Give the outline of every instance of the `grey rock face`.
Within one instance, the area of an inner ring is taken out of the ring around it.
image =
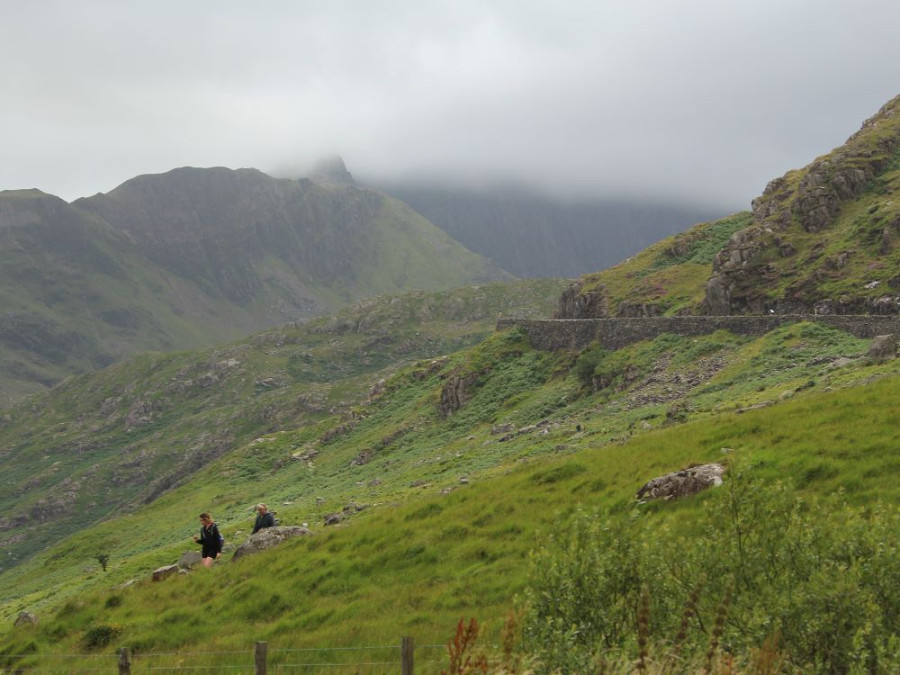
[[[867,356],[870,361],[878,363],[884,362],[892,359],[896,357],[897,343],[896,336],[892,334],[876,336],[873,340],[868,351]]]
[[[198,551],[187,551],[179,559],[177,564],[179,568],[190,569],[202,562],[202,554]]]
[[[649,481],[640,488],[636,495],[636,499],[672,499],[694,494],[714,486],[721,485],[725,469],[722,465],[713,463],[691,467],[655,478]]]
[[[274,547],[289,539],[299,536],[311,536],[312,532],[308,528],[300,526],[277,526],[263,529],[249,537],[247,541],[235,550],[232,560],[236,560],[244,556],[260,552]]]
[[[22,610],[19,614],[17,618],[14,623],[14,626],[18,627],[28,625],[38,625],[38,619],[37,615],[27,611]]]
[[[152,581],[161,581],[179,572],[180,567],[176,564],[165,566],[156,569],[152,574]]]

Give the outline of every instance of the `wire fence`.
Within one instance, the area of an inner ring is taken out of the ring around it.
[[[122,648],[117,653],[93,654],[57,654],[41,653],[0,655],[0,671],[3,675],[49,673],[64,675],[83,673],[116,673],[123,675],[146,673],[242,673],[261,675],[272,673],[296,673],[314,675],[377,675],[399,673],[403,675],[438,673],[447,665],[447,645],[415,645],[412,638],[404,638],[399,644],[374,646],[305,648],[273,647],[263,642],[256,642],[253,649],[228,651],[164,652],[143,652]]]

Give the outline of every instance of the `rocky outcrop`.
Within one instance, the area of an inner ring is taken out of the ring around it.
[[[316,162],[310,174],[309,178],[317,182],[329,184],[344,185],[351,186],[355,184],[351,174],[347,169],[344,161],[340,155],[334,155],[333,156],[322,158]]]
[[[563,291],[559,300],[558,308],[555,318],[564,319],[597,318],[603,318],[609,316],[609,299],[604,287],[582,293],[583,282],[576,282]]]
[[[876,336],[873,340],[869,348],[867,355],[868,360],[874,363],[881,363],[895,358],[897,349],[897,340],[894,334]]]
[[[237,560],[245,556],[261,552],[279,545],[285,541],[300,536],[312,536],[312,532],[308,528],[301,526],[277,526],[263,529],[252,535],[235,550],[232,560]]]
[[[859,195],[881,167],[878,162],[858,168],[843,166],[844,156],[839,154],[833,157],[821,160],[811,165],[797,188],[797,196],[793,203],[792,212],[807,232],[817,232],[829,226],[839,213],[842,203]]]
[[[887,104],[840,148],[818,159],[800,171],[793,171],[771,181],[761,196],[751,203],[755,225],[738,232],[716,256],[712,274],[707,282],[703,311],[708,314],[738,314],[774,312],[811,312],[822,283],[833,277],[829,271],[844,268],[849,252],[836,260],[821,258],[823,246],[810,250],[802,265],[786,266],[778,261],[801,253],[791,240],[790,229],[799,225],[805,233],[823,232],[837,224],[845,205],[871,189],[878,177],[896,161],[900,143],[895,116],[900,108],[900,96]],[[883,256],[892,249],[894,235],[889,219],[872,216],[874,231],[871,235],[861,230],[852,234],[867,245],[876,244]],[[857,297],[841,299],[844,304],[878,303],[880,312],[900,310],[900,303],[873,302],[870,294],[861,291]],[[783,276],[797,280],[782,292],[782,297],[771,297],[770,290]],[[874,311],[857,307],[855,312]]]
[[[352,502],[343,507],[342,512],[330,513],[326,514],[323,519],[326,526],[336,525],[341,523],[350,516],[369,508],[369,504],[360,504]]]
[[[14,623],[14,626],[18,627],[31,625],[36,626],[38,623],[38,617],[34,613],[22,610],[19,614]]]
[[[156,582],[161,581],[173,575],[178,573],[181,569],[178,564],[172,564],[155,569],[151,575],[152,581]]]
[[[637,500],[662,499],[669,500],[695,494],[711,487],[721,485],[725,467],[719,464],[714,463],[710,464],[697,465],[655,478],[644,484],[637,492],[636,496]]]
[[[177,563],[177,566],[182,569],[191,569],[202,562],[202,555],[200,551],[187,551],[180,557]]]
[[[468,392],[468,388],[473,384],[476,379],[474,375],[461,376],[457,374],[449,376],[442,387],[439,409],[442,417],[448,417],[461,408],[467,401],[469,397]]]

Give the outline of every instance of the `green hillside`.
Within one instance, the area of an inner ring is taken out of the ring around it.
[[[483,257],[475,255],[406,206],[385,195],[353,186],[273,179],[256,170],[186,169],[132,179],[109,193],[67,203],[37,190],[0,192],[0,407],[5,407],[24,394],[41,391],[69,375],[87,372],[142,352],[201,348],[240,338],[263,329],[335,311],[365,297],[417,289],[434,291],[512,278]]]
[[[370,299],[335,315],[257,335],[246,340],[195,353],[149,353],[90,374],[70,378],[47,394],[36,396],[14,406],[0,417],[0,509],[0,538],[5,554],[0,566],[6,569],[45,547],[46,543],[97,521],[130,512],[176,486],[186,484],[197,470],[264,434],[306,427],[351,414],[378,381],[409,360],[439,356],[478,342],[491,333],[498,314],[532,313],[545,316],[563,286],[563,281],[537,280],[506,285],[495,284],[436,294],[419,293]]]
[[[4,315],[0,328],[0,390],[4,407],[20,395],[47,388],[66,374],[97,369],[123,356],[152,348],[193,347],[201,345],[203,328],[192,323],[177,300],[178,287],[132,249],[127,238],[103,222],[37,190],[0,192],[0,306]],[[196,307],[200,315],[218,308],[211,299],[204,308]]]
[[[246,650],[255,639],[293,648],[392,644],[408,633],[424,644],[443,644],[461,616],[487,621],[494,640],[508,610],[518,607],[536,573],[528,556],[583,509],[602,509],[615,524],[637,517],[656,537],[685,536],[719,498],[694,499],[670,508],[635,503],[634,493],[647,479],[697,462],[720,461],[750,473],[761,486],[780,483],[810,500],[821,500],[820,519],[852,513],[853,505],[897,504],[897,363],[872,364],[864,357],[868,342],[813,324],[800,323],[755,340],[722,334],[693,339],[665,336],[611,354],[592,349],[579,356],[534,352],[519,332],[497,334],[477,346],[436,359],[418,361],[387,380],[382,390],[336,417],[260,437],[206,462],[190,479],[131,515],[118,515],[70,536],[2,575],[7,621],[25,607],[43,616],[37,628],[12,630],[3,641],[5,653],[77,651],[105,653],[122,644],[145,653]],[[252,504],[264,499],[274,506],[283,524],[309,523],[314,534],[256,558],[158,584],[149,581],[149,572],[188,551],[197,511],[211,509],[231,543],[247,536]],[[464,405],[450,413],[442,403],[442,394],[453,381],[466,381]],[[584,384],[588,372],[629,372],[597,393]],[[336,527],[324,527],[323,517],[350,504],[367,505]],[[108,644],[85,647],[101,628],[114,633]],[[109,571],[99,570],[97,554],[109,554]]]

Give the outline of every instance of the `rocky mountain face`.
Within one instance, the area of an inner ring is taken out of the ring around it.
[[[767,311],[801,313],[895,313],[900,311],[897,240],[900,235],[900,204],[894,202],[900,174],[900,103],[900,96],[889,102],[841,147],[818,159],[805,168],[773,180],[752,204],[754,225],[737,234],[715,258],[712,277],[707,281],[705,308],[710,313],[758,313]],[[772,281],[779,292],[770,292]]]
[[[586,199],[567,201],[545,197],[521,189],[503,188],[482,191],[410,185],[393,185],[383,188],[386,192],[409,204],[471,250],[490,258],[504,269],[519,277],[556,277],[571,278],[614,265],[659,240],[719,215],[709,209],[670,205],[643,204],[634,202]]]
[[[558,315],[566,318],[671,314],[854,313],[894,314],[900,311],[900,199],[900,96],[889,102],[841,146],[807,166],[771,181],[761,196],[752,202],[752,212],[701,225],[642,253],[640,265],[582,277],[561,297]],[[692,253],[720,243],[708,261]],[[696,263],[709,264],[701,279]]]
[[[472,253],[407,206],[379,192],[356,187],[344,168],[344,180],[279,180],[253,169],[183,168],[163,174],[136,177],[110,192],[69,203],[38,191],[0,192],[0,258],[3,262],[0,296],[0,392],[5,406],[16,396],[43,388],[72,373],[84,372],[141,351],[192,348],[233,340],[260,329],[332,311],[367,296],[417,289],[438,290],[512,277],[485,258]]]

